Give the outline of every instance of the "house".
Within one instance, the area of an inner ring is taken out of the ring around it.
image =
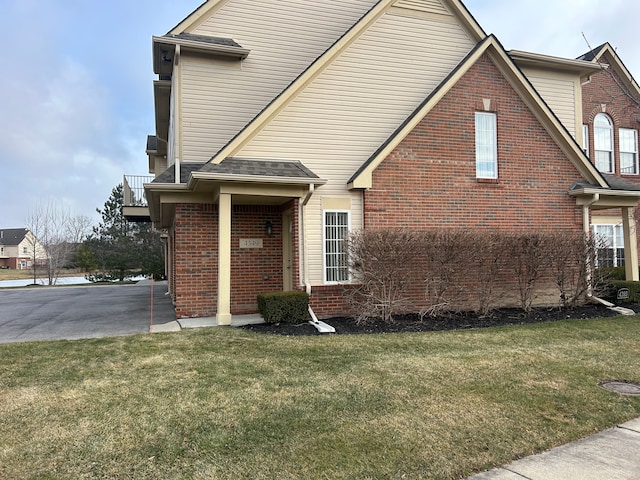
[[[46,259],[45,251],[43,247],[29,230],[25,228],[17,228],[15,229],[0,229],[0,268],[19,269],[23,269],[32,268],[34,260],[34,249],[36,261],[40,262]]]
[[[320,318],[342,313],[349,307],[342,291],[349,278],[342,247],[346,233],[360,229],[402,226],[424,228],[448,226],[487,231],[589,231],[595,210],[615,208],[621,218],[628,279],[638,279],[637,244],[633,214],[640,192],[628,178],[600,171],[583,149],[582,82],[599,74],[604,67],[591,59],[567,59],[516,51],[506,52],[496,37],[487,34],[459,0],[349,0],[324,2],[225,0],[208,0],[164,36],[153,37],[153,53],[156,132],[146,142],[152,180],[125,186],[133,199],[147,198],[147,214],[137,204],[126,205],[125,214],[140,220],[145,215],[166,234],[168,287],[179,317],[216,317],[219,324],[229,324],[233,315],[257,312],[256,294],[270,291],[304,289],[311,294],[311,306]]]
[[[579,57],[580,60],[589,61],[601,67],[582,81],[582,109],[583,147],[596,166],[607,178],[610,185],[617,185],[630,190],[640,190],[640,170],[638,160],[638,127],[640,127],[640,88],[611,45],[606,43]],[[605,255],[600,255],[599,261],[605,266],[624,266],[630,262],[637,263],[635,258],[624,258],[630,253],[624,249],[624,223],[627,212],[616,209],[600,209],[593,212],[592,227],[594,232],[606,238],[610,247]]]

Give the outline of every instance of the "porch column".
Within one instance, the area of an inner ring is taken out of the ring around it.
[[[230,305],[231,285],[231,210],[231,194],[220,194],[219,199],[219,217],[218,236],[219,240],[218,257],[218,291],[217,314],[217,325],[230,325],[231,321]]]
[[[633,214],[633,208],[626,207],[622,209],[623,231],[624,237],[625,267],[626,281],[639,281],[638,252],[635,220]]]

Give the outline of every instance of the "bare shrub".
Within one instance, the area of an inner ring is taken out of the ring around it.
[[[406,287],[410,282],[415,281],[418,270],[420,251],[419,233],[401,228],[391,230],[370,230],[355,232],[349,237],[348,244],[350,269],[354,282],[359,285],[349,293],[350,299],[357,308],[358,314],[356,319],[359,324],[374,318],[380,318],[386,321],[392,321],[393,315],[410,310],[412,306]]]
[[[547,235],[547,247],[550,270],[559,292],[561,307],[574,307],[584,302],[589,288],[589,280],[592,276],[592,272],[595,258],[596,246],[596,240],[590,235],[579,232],[568,232],[563,231]]]
[[[504,269],[506,235],[498,232],[476,232],[472,234],[470,250],[475,255],[467,270],[475,293],[476,303],[474,309],[479,315],[484,316],[488,315],[496,308],[498,300],[502,294],[504,289],[499,283],[500,273]]]
[[[425,233],[421,239],[425,263],[425,292],[426,304],[421,311],[421,316],[427,315],[434,316],[446,310],[451,310],[453,305],[460,304],[457,300],[464,290],[465,274],[473,257],[472,244],[473,236],[464,230],[456,229],[444,229]]]
[[[531,311],[533,302],[537,293],[536,289],[538,281],[545,273],[549,264],[547,252],[548,252],[548,237],[540,233],[517,233],[509,236],[505,240],[505,251],[509,256],[509,263],[514,274],[521,308],[527,313]]]

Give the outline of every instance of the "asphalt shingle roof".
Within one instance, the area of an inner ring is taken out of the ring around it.
[[[297,178],[313,180],[320,179],[317,175],[298,161],[270,160],[244,159],[231,157],[218,164],[210,163],[181,163],[180,168],[181,183],[186,183],[191,172],[198,172],[214,174],[265,177],[290,178]],[[154,179],[152,183],[175,183],[175,169],[172,165],[164,172]]]
[[[0,244],[7,246],[16,246],[20,244],[24,239],[28,232],[28,229],[24,228],[20,228],[16,229],[0,229]]]

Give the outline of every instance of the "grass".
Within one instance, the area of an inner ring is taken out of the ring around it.
[[[27,269],[21,270],[13,269],[0,269],[0,281],[5,280],[12,280],[33,279],[33,269]],[[86,273],[78,269],[65,269],[60,272],[60,277],[69,276],[82,276]],[[38,278],[45,278],[47,274],[45,268],[39,268],[36,272]]]
[[[640,319],[633,316],[441,333],[306,337],[269,336],[223,327],[182,332],[66,342],[0,345],[0,478],[25,479],[109,478],[164,479],[456,479],[579,438],[640,415],[640,398],[621,396],[601,389],[597,383],[604,379],[640,380]]]

